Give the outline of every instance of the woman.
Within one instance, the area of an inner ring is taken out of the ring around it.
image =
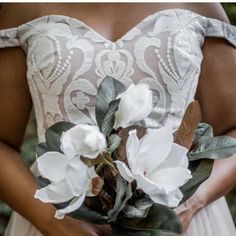
[[[5,48],[0,51],[1,84],[0,103],[1,110],[0,125],[0,197],[21,215],[14,213],[5,235],[38,236],[42,235],[49,236],[109,235],[109,227],[94,225],[67,217],[62,220],[54,219],[55,208],[50,204],[44,204],[33,197],[37,186],[34,177],[24,164],[19,154],[33,100],[36,115],[39,141],[43,141],[45,129],[57,120],[67,120],[85,122],[93,122],[94,95],[100,81],[108,73],[127,84],[140,81],[149,83],[156,94],[157,103],[155,117],[150,126],[159,127],[168,123],[174,128],[178,127],[187,104],[195,98],[201,102],[203,121],[212,124],[215,134],[226,134],[236,138],[236,110],[232,107],[236,100],[234,90],[236,86],[235,75],[236,52],[232,46],[236,46],[236,29],[225,23],[228,19],[220,4],[164,3],[107,4],[103,3],[85,4],[64,4],[60,3],[40,4],[4,4],[0,14],[0,47]],[[235,235],[235,229],[227,206],[222,196],[229,192],[235,183],[236,160],[234,156],[225,160],[216,161],[210,178],[203,183],[192,197],[176,210],[183,224],[186,236],[230,236]],[[36,175],[36,171],[32,166],[32,172]]]

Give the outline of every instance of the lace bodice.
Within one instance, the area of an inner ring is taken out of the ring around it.
[[[213,37],[220,37],[226,39],[231,45],[236,46],[236,27],[224,22],[212,18],[208,18],[185,9],[168,9],[150,15],[145,18],[114,43],[102,36],[89,26],[77,19],[62,15],[49,15],[40,17],[14,28],[0,30],[0,48],[8,47],[21,46],[27,57],[27,79],[35,108],[39,142],[44,141],[45,129],[57,121],[66,120],[76,123],[95,123],[95,98],[98,87],[103,78],[107,75],[111,76],[127,85],[134,83],[147,83],[153,91],[154,97],[154,109],[150,116],[144,120],[147,127],[160,127],[164,125],[169,125],[176,129],[180,123],[187,105],[194,99],[200,73],[203,56],[201,48],[206,36]]]

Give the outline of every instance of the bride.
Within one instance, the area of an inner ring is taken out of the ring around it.
[[[150,124],[158,127],[167,124],[178,127],[187,104],[195,98],[199,100],[202,108],[203,121],[212,124],[215,134],[226,134],[236,138],[236,110],[234,106],[236,99],[235,89],[236,85],[236,50],[236,28],[231,25],[221,5],[216,3],[92,3],[65,4],[61,3],[48,3],[14,4],[3,4],[0,14],[0,48],[5,48],[0,50],[0,104],[1,110],[0,125],[0,197],[15,210],[4,236],[80,236],[102,236],[109,235],[110,226],[99,226],[67,217],[62,220],[54,219],[55,209],[51,204],[45,204],[33,197],[37,187],[34,176],[37,172],[33,165],[31,171],[27,169],[20,155],[21,148],[29,115],[33,102],[36,115],[39,141],[42,141],[45,129],[57,120],[79,120],[83,122],[92,121],[94,102],[98,82],[108,73],[127,84],[133,81],[142,80],[152,85],[152,89],[159,95],[158,100],[159,113],[155,114],[157,118]],[[231,190],[236,181],[236,160],[233,156],[227,159],[216,161],[211,175],[187,202],[175,209],[183,225],[186,236],[236,236],[234,225],[227,205],[223,196]],[[73,78],[76,74],[89,86],[75,86]],[[117,71],[113,68],[115,62]]]

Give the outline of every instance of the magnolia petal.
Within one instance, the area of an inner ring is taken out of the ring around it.
[[[80,155],[76,150],[71,139],[70,135],[68,134],[68,130],[67,132],[63,132],[61,138],[61,144],[60,148],[65,155],[70,159],[71,159],[77,155]]]
[[[73,198],[74,196],[65,180],[62,180],[62,181],[48,185],[48,186],[41,189],[37,190],[34,196],[36,198],[46,203],[58,203],[65,202]]]
[[[175,167],[173,168],[168,168],[159,170],[151,175],[152,176],[148,176],[148,179],[154,183],[157,187],[165,189],[168,192],[170,192],[176,189],[186,183],[192,176],[191,177],[191,172],[186,168],[179,167]]]
[[[55,214],[55,218],[59,219],[63,219],[65,215],[66,214],[70,213],[78,209],[83,203],[85,198],[85,194],[80,195],[82,196],[77,197],[74,199],[72,201],[67,207],[63,209],[57,210]]]
[[[98,174],[96,172],[94,167],[92,167],[88,169],[88,174],[90,179],[97,177],[98,177]]]
[[[93,159],[97,157],[101,152],[105,151],[107,145],[106,144],[106,139],[104,135],[98,131],[97,132],[95,136],[94,133],[91,132],[90,134],[86,135],[86,136],[83,142],[85,147],[88,149],[83,153],[81,154],[84,155],[89,158]]]
[[[136,84],[136,88],[132,90],[130,96],[131,98],[136,97],[137,97],[135,102],[133,106],[130,108],[134,110],[132,119],[132,123],[135,122],[140,121],[146,118],[151,112],[153,108],[153,104],[152,97],[153,99],[152,92],[149,88],[149,85],[145,83],[141,83],[137,85]],[[142,109],[139,108],[142,107]]]
[[[152,98],[152,92],[149,88],[148,84],[142,83],[136,85],[132,84],[124,93],[120,94],[117,98],[121,98],[117,112],[115,114],[115,118],[116,116],[115,122],[114,129],[116,129],[120,127],[125,128],[134,123],[138,121],[140,121],[144,119],[151,113],[153,105]],[[139,108],[141,107],[142,109]]]
[[[137,160],[140,160],[145,159],[143,168],[146,174],[152,173],[152,171],[158,167],[166,158],[171,150],[172,143],[173,141],[172,128],[170,127],[161,127],[163,128],[149,130],[149,131],[146,135],[142,137],[140,141],[141,143]]]
[[[129,136],[127,140],[126,147],[126,153],[129,165],[132,171],[134,172],[135,162],[139,161],[137,160],[136,160],[139,149],[140,142],[137,136],[137,130],[135,129],[129,131]]]
[[[68,163],[68,160],[66,156],[58,152],[48,152],[46,153],[38,158],[37,157],[37,161],[38,165],[37,164],[38,170],[39,172],[42,177],[46,178],[52,182],[57,182],[65,178],[65,170]]]
[[[177,189],[174,191],[167,194],[162,190],[158,190],[157,188],[157,190],[150,193],[149,194],[150,198],[156,203],[165,205],[169,207],[177,207],[181,201],[183,197],[183,196],[182,192],[178,189]]]
[[[188,151],[187,148],[186,148],[175,143],[172,143],[171,151],[170,152],[165,160],[159,165],[155,171],[157,171],[161,169],[169,168],[178,167],[188,168],[188,159],[187,155],[186,155]]]
[[[129,126],[131,121],[132,121],[132,115],[133,115],[131,110],[130,110],[133,105],[133,99],[132,101],[131,97],[126,96],[124,101],[122,98],[119,104],[118,109],[115,114],[115,120],[114,129],[116,129],[120,127],[125,128]]]
[[[118,169],[122,177],[129,182],[132,182],[134,180],[133,175],[132,173],[124,162],[118,161],[113,161],[115,162]]]
[[[68,164],[66,171],[66,179],[71,189],[74,196],[79,196],[83,193],[87,191],[89,184],[89,172],[88,174],[89,169],[88,166],[81,161],[80,158],[74,157]]]
[[[115,113],[115,123],[113,128],[116,129],[120,128],[118,127],[126,128],[128,126],[128,122],[129,118],[127,117],[131,114],[128,112],[127,113],[127,109],[132,106],[131,101],[130,99],[122,99],[124,97],[129,93],[131,89],[135,87],[135,84],[131,84],[125,91],[117,96],[116,99],[121,99],[118,108],[118,109]],[[127,103],[127,104],[125,103],[126,101]]]
[[[142,190],[147,194],[149,195],[150,192],[153,192],[159,190],[165,191],[164,189],[158,186],[154,183],[145,177],[145,176],[137,174],[134,174],[134,178],[137,182],[137,189],[141,189]]]
[[[62,135],[62,143],[61,148],[64,152],[65,153],[72,158],[80,155],[91,158],[96,158],[98,155],[100,153],[106,149],[106,139],[105,135],[102,134],[97,126],[95,126],[87,124],[79,124],[65,132],[66,133]]]

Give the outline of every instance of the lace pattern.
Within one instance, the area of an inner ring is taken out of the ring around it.
[[[38,131],[39,142],[44,141],[45,130],[51,125],[58,121],[67,120],[76,123],[95,123],[95,98],[98,87],[104,77],[110,75],[128,86],[132,83],[147,83],[153,91],[154,97],[154,110],[143,124],[149,127],[160,127],[164,125],[170,125],[174,130],[178,128],[187,105],[194,100],[196,90],[201,69],[201,64],[203,57],[201,48],[206,36],[222,37],[236,47],[236,27],[218,20],[205,17],[188,10],[180,9],[167,9],[148,16],[140,22],[115,42],[110,41],[80,20],[62,15],[50,15],[40,17],[14,28],[0,30],[0,48],[15,46],[21,46],[27,55],[27,78],[35,109]]]

